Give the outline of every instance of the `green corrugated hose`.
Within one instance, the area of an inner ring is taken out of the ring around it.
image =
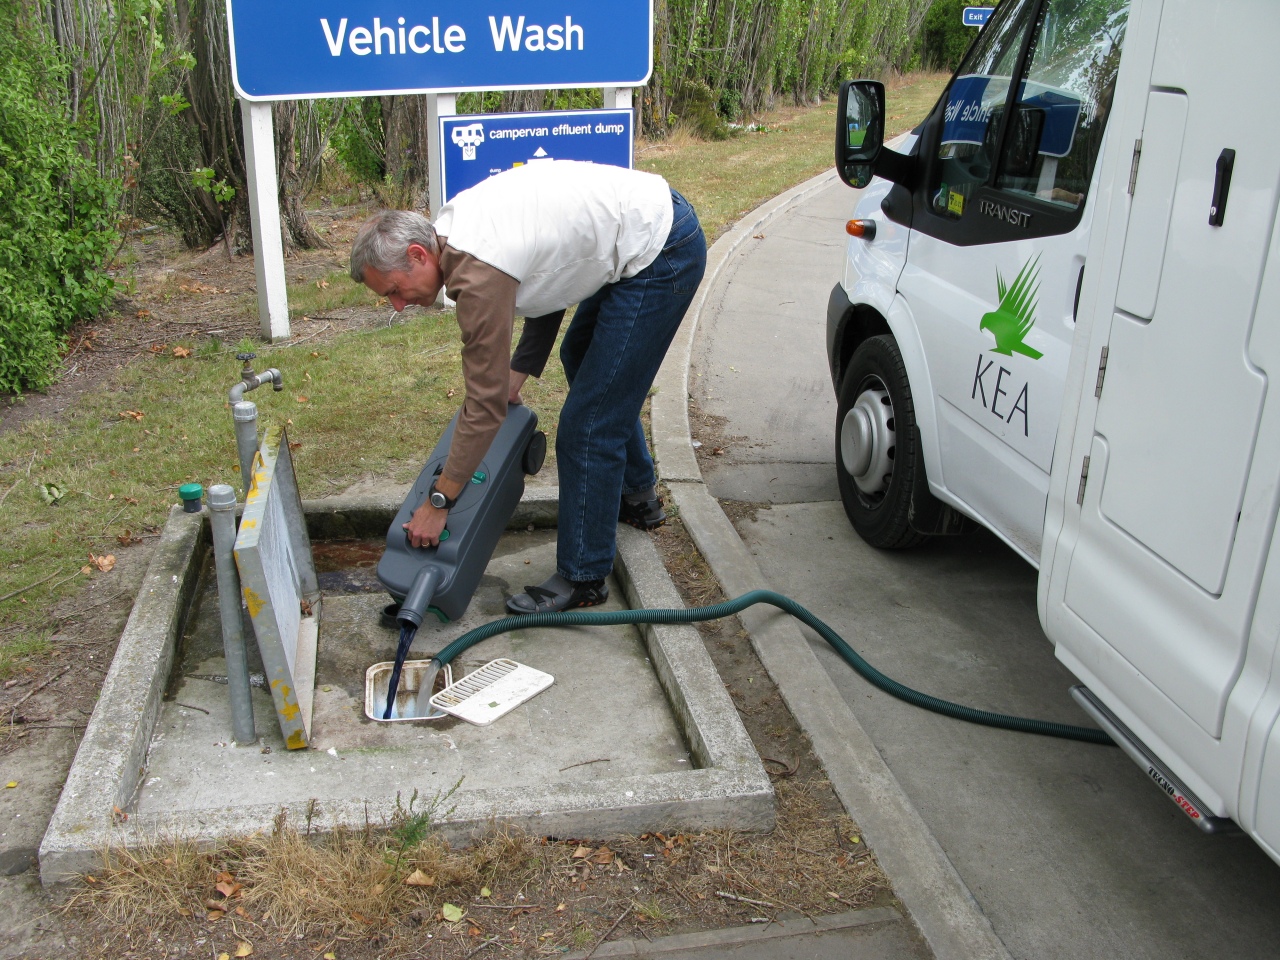
[[[701,622],[729,617],[756,603],[770,604],[792,615],[815,630],[864,678],[881,690],[901,700],[948,717],[998,728],[1105,745],[1114,745],[1109,735],[1098,729],[1012,716],[975,709],[920,693],[884,675],[869,664],[839,635],[811,612],[790,598],[770,590],[754,590],[734,599],[706,607],[686,609],[649,609],[614,611],[573,611],[532,614],[501,619],[470,631],[446,646],[434,659],[441,667],[473,645],[499,634],[519,629],[573,625],[600,626],[647,623],[670,624]]]

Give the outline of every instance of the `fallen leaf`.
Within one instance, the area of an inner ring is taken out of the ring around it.
[[[159,343],[153,343],[149,349],[154,355],[165,351],[167,345]]]
[[[315,286],[319,289],[328,289],[330,285],[329,281],[323,279],[316,281]]]
[[[289,441],[289,449],[294,450],[298,449],[303,445],[301,441]]]
[[[83,575],[87,576],[91,574],[93,569],[90,565],[86,565],[81,568],[79,572]]]
[[[491,895],[491,890],[486,886],[481,889],[480,894],[479,894],[481,898],[489,898]]]
[[[765,237],[766,236],[762,233],[758,234],[753,235],[753,238],[758,239],[764,239]]]
[[[189,917],[193,916],[193,911],[188,908],[184,907],[179,907],[178,912],[181,916],[185,917]]]
[[[455,391],[451,388],[447,391],[447,393],[446,397],[451,398],[455,395]]]
[[[209,910],[206,916],[207,921],[212,922],[218,921],[225,915],[225,911],[219,909],[217,910]],[[228,957],[225,953],[220,956],[224,960]]]
[[[319,358],[320,355],[318,351],[314,351],[311,353],[311,357],[315,358]]]
[[[147,310],[138,310],[136,313],[136,317],[140,319],[145,319],[151,317],[151,312]]]
[[[562,902],[555,907],[555,912],[563,912],[566,910],[567,904]]]
[[[464,911],[457,906],[450,903],[444,903],[441,908],[441,914],[445,920],[452,923],[460,921],[464,915]]]
[[[101,555],[95,555],[91,552],[89,555],[91,563],[101,572],[110,572],[114,567],[116,563],[116,559],[113,554]]]
[[[230,960],[230,955],[225,952],[218,954],[218,960]]]
[[[136,498],[130,497],[123,497],[124,501],[129,504],[136,505],[140,502]]]
[[[584,859],[590,856],[592,852],[591,849],[580,845],[575,851],[572,856],[575,859]]]
[[[19,783],[18,781],[9,781],[6,785],[6,789],[13,789],[18,787]]]
[[[115,537],[122,546],[130,546],[134,544],[141,543],[141,539],[133,535],[131,530],[127,529]]]
[[[175,346],[172,350],[173,355],[178,358],[186,358],[191,356],[192,351],[188,348],[179,346]]]
[[[333,952],[328,952],[323,955],[324,960],[337,960],[337,955]]]
[[[144,413],[134,410],[121,411],[120,416],[123,419],[133,419],[135,422],[140,421],[145,417]]]
[[[118,806],[113,806],[112,814],[114,819],[121,821],[127,821],[129,818],[129,814],[124,811]]]
[[[473,937],[477,937],[481,935],[481,930],[475,926],[471,926],[468,931],[469,935]]]
[[[140,452],[140,447],[136,446],[132,448],[132,452]]]
[[[313,611],[310,602],[304,598],[300,598],[300,614],[305,617],[311,615]],[[376,893],[380,893],[380,890],[375,890]]]
[[[235,953],[235,957],[242,958],[252,955],[254,949],[251,943],[242,941],[237,946]]]
[[[215,888],[226,898],[230,898],[238,893],[243,889],[243,885],[233,880],[222,880],[217,883]]]
[[[592,854],[590,858],[592,862],[603,865],[612,863],[615,855],[607,846],[602,846]]]
[[[413,873],[405,880],[406,885],[418,887],[427,887],[435,885],[435,879],[427,875],[420,869],[415,869]]]
[[[296,402],[301,403],[305,403],[309,402],[309,398],[305,396],[296,396]]]

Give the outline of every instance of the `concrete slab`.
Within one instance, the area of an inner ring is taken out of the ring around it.
[[[210,806],[209,784],[216,783],[222,804],[285,804],[301,796],[321,801],[362,799],[372,792],[432,797],[460,782],[465,790],[578,783],[594,776],[625,777],[689,770],[692,760],[636,628],[552,629],[501,635],[467,651],[453,665],[458,678],[497,657],[508,657],[554,675],[555,685],[495,724],[479,727],[454,718],[431,722],[377,722],[365,714],[365,671],[373,663],[394,659],[399,630],[379,625],[379,612],[388,599],[383,593],[326,594],[323,605],[310,750],[287,751],[266,690],[255,689],[255,715],[263,748],[241,748],[227,742],[231,718],[226,686],[209,678],[225,676],[215,582],[206,576],[170,700],[163,705],[148,759],[147,778],[133,807],[140,817]],[[505,616],[504,596],[554,565],[554,531],[512,533],[505,537],[463,619],[445,625],[428,619],[411,649],[410,660],[425,659],[468,630]],[[625,609],[616,580],[608,603],[599,609]]]
[[[653,625],[495,638],[464,657],[464,665],[508,654],[559,676],[555,686],[487,729],[456,723],[375,724],[363,715],[363,672],[394,649],[394,640],[369,623],[384,598],[355,589],[323,601],[322,667],[318,681],[316,749],[289,752],[278,741],[265,693],[257,692],[259,746],[231,747],[218,683],[216,604],[198,608],[183,669],[166,699],[184,611],[191,607],[208,538],[200,516],[176,514],[170,519],[40,850],[41,879],[48,885],[96,867],[101,849],[170,835],[212,840],[268,829],[282,809],[297,823],[309,815],[313,830],[387,822],[415,788],[423,801],[448,790],[462,777],[440,829],[455,840],[465,839],[497,818],[539,834],[601,836],[667,828],[769,830],[774,819],[772,786],[694,627]],[[431,633],[425,649],[496,613],[508,580],[518,586],[551,565],[554,549],[547,534],[511,534],[466,621]],[[615,572],[617,607],[679,607],[679,598],[648,535],[622,526]],[[398,505],[377,496],[310,507],[309,524],[314,540],[327,530],[362,536],[384,532]],[[513,521],[518,528],[554,517],[556,490],[534,490]]]

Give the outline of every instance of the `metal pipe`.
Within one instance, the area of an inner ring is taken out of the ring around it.
[[[242,614],[241,589],[234,556],[236,533],[235,510],[237,501],[234,489],[228,484],[217,484],[210,487],[208,493],[219,596],[219,605],[233,726],[233,739],[239,746],[257,743],[252,704]]]
[[[258,435],[257,424],[258,414],[256,404],[250,401],[241,400],[233,404],[233,417],[235,424],[235,435],[241,471],[242,487],[246,499],[252,486],[254,462],[258,446]]]
[[[271,368],[259,374],[250,373],[230,389],[229,394],[230,403],[234,404],[242,400],[245,393],[271,382],[275,392],[283,391],[283,381],[281,372],[275,368]]]

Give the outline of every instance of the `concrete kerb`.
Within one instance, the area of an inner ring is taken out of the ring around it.
[[[791,618],[771,608],[753,607],[739,615],[756,651],[809,739],[842,803],[860,825],[900,898],[939,960],[1009,960],[1008,951],[813,652],[800,628]],[[652,406],[652,433],[659,469],[685,525],[728,597],[767,586],[761,571],[717,501],[707,492],[691,443],[688,413],[688,381],[693,342],[700,316],[732,253],[768,222],[826,186],[837,176],[832,170],[799,185],[751,212],[709,250],[707,275],[658,376],[658,391]]]
[[[211,843],[268,829],[282,808],[274,804],[231,806],[178,814],[127,817],[145,771],[147,752],[208,537],[204,517],[174,510],[164,531],[40,849],[40,878],[47,886],[99,868],[103,850],[180,837]],[[460,790],[449,799],[454,811],[440,826],[450,840],[465,840],[499,820],[541,835],[608,836],[662,828],[771,830],[774,824],[774,796],[770,781],[695,629],[686,625],[647,625],[643,632],[653,666],[689,743],[697,768],[685,771],[531,787]],[[677,607],[682,606],[649,536],[626,528],[619,530],[617,574],[633,607]],[[400,503],[374,496],[328,499],[304,504],[313,537],[382,535]],[[389,823],[397,809],[395,796],[326,803],[310,817],[313,830]],[[554,488],[532,488],[511,522],[513,527],[555,525],[557,493]],[[283,807],[295,823],[308,819],[308,797]]]

